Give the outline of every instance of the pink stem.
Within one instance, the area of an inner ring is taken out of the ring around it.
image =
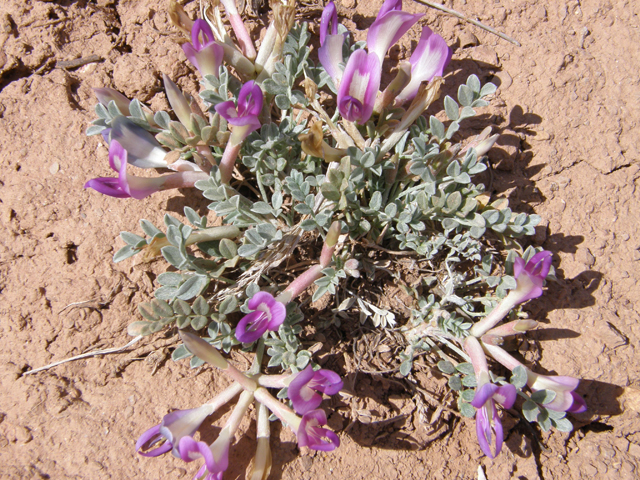
[[[235,144],[230,141],[228,142],[222,157],[219,167],[221,176],[221,182],[224,184],[228,184],[231,179],[236,159],[241,149],[242,143]]]

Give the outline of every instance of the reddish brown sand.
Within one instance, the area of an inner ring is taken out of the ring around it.
[[[640,356],[635,350],[640,334],[639,241],[638,147],[640,45],[638,2],[621,0],[543,1],[533,0],[454,0],[445,4],[506,32],[523,43],[520,48],[458,20],[405,0],[407,10],[427,12],[423,20],[455,47],[444,90],[453,96],[454,86],[471,73],[500,85],[494,99],[465,130],[474,134],[490,123],[503,135],[490,155],[494,168],[491,192],[509,198],[514,209],[540,214],[544,220],[534,242],[553,252],[559,281],[551,284],[543,297],[525,306],[545,326],[531,335],[525,357],[539,371],[579,377],[590,410],[572,418],[577,428],[573,433],[540,434],[510,417],[505,420],[506,440],[502,454],[494,461],[483,456],[476,443],[474,420],[442,420],[437,412],[387,378],[360,373],[347,361],[343,371],[355,386],[356,396],[330,417],[330,425],[339,433],[343,446],[331,453],[299,452],[292,433],[277,426],[273,434],[273,479],[472,479],[481,464],[490,479],[638,478],[640,465]],[[208,368],[190,370],[184,362],[165,361],[176,338],[156,335],[126,353],[69,363],[29,377],[21,373],[85,351],[127,344],[126,325],[136,318],[136,304],[149,299],[164,264],[140,265],[131,260],[114,265],[110,258],[121,245],[119,230],[136,231],[139,217],[159,223],[165,210],[179,215],[186,203],[205,214],[207,204],[189,191],[160,193],[142,201],[113,199],[82,188],[88,178],[110,175],[106,150],[99,139],[84,136],[95,102],[91,87],[111,86],[158,109],[166,105],[159,78],[165,72],[187,90],[196,93],[197,78],[174,41],[163,0],[3,0],[0,6],[0,327],[0,477],[10,479],[189,479],[199,467],[167,456],[151,460],[134,454],[135,439],[171,409],[198,406],[227,383]],[[338,10],[347,28],[365,30],[371,24],[382,0],[338,0]],[[254,444],[255,422],[244,420],[238,442],[232,449],[228,479],[243,478]],[[97,54],[103,61],[65,71],[55,63]],[[441,388],[442,382],[417,369],[415,380],[432,393]],[[419,33],[411,32],[391,57],[407,56]],[[88,300],[94,308],[65,308],[69,304]],[[235,354],[234,360],[247,367],[250,359]],[[213,440],[217,428],[206,430],[204,439]],[[193,13],[196,1],[186,6]]]

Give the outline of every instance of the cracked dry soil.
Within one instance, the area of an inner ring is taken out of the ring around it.
[[[532,317],[544,323],[519,350],[538,371],[579,377],[590,410],[573,418],[574,433],[542,433],[507,415],[505,449],[495,461],[480,455],[473,421],[461,419],[401,387],[392,375],[353,374],[357,366],[345,359],[343,374],[355,381],[355,397],[330,417],[330,426],[340,433],[343,446],[332,454],[299,452],[291,432],[275,428],[273,479],[473,479],[480,464],[490,479],[634,479],[640,477],[640,323],[640,228],[638,147],[640,43],[638,2],[618,0],[503,1],[449,0],[446,5],[497,28],[523,43],[519,48],[454,18],[405,1],[408,11],[427,11],[423,20],[455,47],[444,92],[471,73],[500,85],[494,99],[462,133],[474,134],[490,123],[503,135],[489,156],[493,168],[489,187],[493,195],[507,197],[515,210],[539,213],[544,220],[532,242],[553,252],[559,282],[550,284],[544,296],[526,306]],[[136,315],[135,305],[150,298],[163,264],[110,263],[121,230],[136,231],[139,217],[159,223],[164,210],[180,215],[188,192],[157,194],[143,201],[119,201],[81,188],[87,179],[108,174],[107,151],[97,139],[83,136],[95,102],[90,88],[109,85],[158,109],[167,104],[158,79],[165,72],[189,92],[197,92],[197,78],[174,41],[163,0],[3,0],[0,13],[0,289],[0,478],[101,479],[189,478],[198,467],[169,458],[147,459],[134,454],[134,440],[171,408],[191,408],[225,387],[225,380],[204,369],[189,370],[187,365],[164,360],[176,341],[171,332],[145,341],[125,353],[68,363],[36,375],[20,376],[24,371],[93,349],[127,344],[126,326]],[[336,0],[343,23],[358,36],[370,25],[382,1]],[[253,450],[254,423],[246,421],[241,428],[248,432],[231,451],[231,466],[225,478],[243,478],[248,461],[243,452]],[[441,392],[443,381],[418,368],[414,380],[434,395]],[[407,56],[418,37],[415,31],[392,51],[392,58]],[[206,213],[206,201],[188,200],[195,209]],[[320,7],[309,4],[306,11],[319,15]],[[193,13],[197,2],[186,2],[186,8]],[[70,303],[89,302],[66,310]]]

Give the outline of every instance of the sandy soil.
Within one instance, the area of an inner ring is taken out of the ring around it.
[[[500,85],[494,100],[469,127],[471,134],[492,123],[503,135],[491,155],[493,194],[507,196],[517,210],[539,213],[544,219],[534,243],[552,251],[559,278],[544,296],[527,306],[533,317],[547,324],[524,347],[524,355],[537,370],[583,378],[579,391],[586,399],[590,410],[573,418],[577,429],[571,434],[542,434],[511,418],[506,421],[506,448],[494,462],[482,456],[475,439],[474,422],[441,412],[397,385],[394,378],[358,373],[348,360],[342,363],[343,372],[358,394],[351,404],[337,402],[329,423],[341,435],[342,447],[333,453],[300,454],[290,431],[275,430],[273,479],[475,478],[476,466],[483,465],[489,479],[638,478],[640,466],[640,355],[636,349],[640,335],[640,271],[638,149],[640,38],[637,2],[620,0],[577,0],[550,2],[531,0],[454,0],[445,3],[503,31],[523,43],[521,48],[431,9],[424,20],[456,48],[447,79],[448,89],[471,73]],[[112,199],[81,188],[88,178],[109,175],[106,150],[97,139],[83,136],[95,102],[90,88],[108,85],[157,108],[165,103],[158,76],[163,72],[194,93],[198,79],[184,62],[161,0],[3,0],[0,13],[0,287],[0,478],[103,479],[191,478],[197,467],[170,458],[148,459],[135,455],[134,440],[172,408],[190,408],[209,398],[225,384],[207,368],[192,370],[168,359],[175,337],[151,337],[127,353],[66,364],[36,375],[21,376],[27,370],[83,352],[127,343],[126,325],[136,317],[135,304],[150,299],[155,278],[164,265],[111,264],[110,258],[122,243],[116,238],[121,230],[136,231],[139,217],[159,223],[164,210],[179,215],[187,202],[204,215],[207,202],[195,200],[191,192],[157,194],[143,201]],[[349,29],[367,29],[383,0],[337,0],[339,11]],[[256,425],[247,421],[240,429],[250,432],[232,450],[232,464],[225,478],[243,478]],[[440,391],[443,381],[418,368],[414,380],[431,392]],[[66,69],[59,63],[96,54],[101,61]],[[415,32],[392,55],[406,55]],[[404,1],[410,11],[426,11],[424,6]]]

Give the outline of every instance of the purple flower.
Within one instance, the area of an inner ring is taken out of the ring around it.
[[[580,413],[586,411],[587,408],[585,400],[579,395],[574,392],[579,383],[578,379],[567,376],[548,376],[536,374],[528,370],[528,384],[532,391],[547,390],[555,392],[555,397],[551,402],[542,405],[551,410],[560,411],[564,411],[572,413]]]
[[[317,392],[333,395],[342,389],[343,383],[339,375],[332,371],[323,369],[314,371],[310,364],[305,369],[295,375],[288,387],[288,395],[293,404],[295,411],[300,414],[304,414],[319,407],[322,401],[322,396]]]
[[[191,437],[188,436],[181,439],[178,446],[180,458],[186,462],[191,462],[198,459],[203,458],[205,462],[204,466],[209,473],[215,475],[224,472],[228,466],[228,442],[226,448],[216,449],[202,441],[196,441]],[[197,473],[201,475],[205,473],[202,469]]]
[[[94,88],[93,90],[100,103],[106,107],[108,107],[109,103],[113,101],[123,115],[128,116],[130,115],[129,107],[130,103],[129,99],[121,93],[113,89],[105,87],[106,88]]]
[[[286,308],[284,304],[276,300],[270,293],[261,291],[255,294],[248,302],[248,308],[253,311],[242,318],[237,326],[236,331],[236,338],[243,343],[251,343],[257,340],[268,330],[275,331],[284,322],[286,315]]]
[[[311,410],[303,415],[298,429],[297,436],[299,446],[305,446],[315,450],[326,451],[331,451],[340,446],[340,441],[338,436],[330,430],[320,427],[327,424],[326,415],[323,410]]]
[[[133,176],[127,174],[127,152],[117,140],[112,140],[109,149],[109,161],[111,168],[119,174],[118,178],[98,178],[90,180],[85,184],[84,188],[91,188],[103,194],[118,198],[127,198],[132,197],[138,199],[142,199],[162,189],[166,177],[146,178],[142,178]]]
[[[517,257],[514,262],[514,276],[517,282],[517,288],[509,294],[517,294],[518,303],[522,303],[528,300],[542,296],[542,287],[545,279],[549,272],[552,260],[552,253],[544,250],[535,254],[526,264],[522,258]]]
[[[238,103],[237,108],[232,100],[221,103],[215,106],[215,110],[233,126],[231,136],[226,146],[221,160],[219,166],[222,183],[228,183],[231,179],[236,159],[239,153],[243,140],[252,132],[260,128],[261,124],[258,118],[263,106],[263,94],[261,89],[257,83],[253,81],[249,81],[242,86],[238,96]]]
[[[342,74],[342,68],[340,65],[343,61],[342,49],[346,33],[338,34],[337,29],[338,25],[337,12],[334,2],[330,2],[324,9],[321,17],[320,34],[320,43],[321,47],[318,51],[318,56],[322,65],[334,82],[336,87],[339,85]]]
[[[501,450],[503,439],[503,431],[500,419],[495,406],[496,401],[501,404],[504,408],[511,408],[515,402],[516,396],[516,390],[513,385],[507,384],[500,387],[491,383],[486,383],[478,387],[478,388],[471,404],[477,409],[476,420],[476,429],[479,443],[482,450],[488,457],[493,458],[498,455]],[[493,454],[491,449],[492,439],[492,427],[495,433],[495,454]]]
[[[411,78],[409,83],[396,98],[400,102],[413,99],[417,93],[421,83],[426,81],[430,81],[436,76],[442,76],[444,70],[448,64],[451,58],[451,50],[442,37],[432,32],[430,28],[425,26],[422,31],[421,37],[417,46],[410,58],[411,67]]]
[[[178,410],[165,415],[161,423],[153,427],[141,435],[136,444],[136,449],[142,456],[153,457],[158,456],[167,452],[173,450],[175,456],[179,456],[178,447],[180,440],[184,437],[190,437],[195,433],[207,416],[211,415],[215,408],[210,404],[205,404],[198,408],[186,410]],[[165,441],[162,445],[148,452],[140,452],[140,450],[146,443],[150,447],[164,439]]]
[[[191,36],[192,42],[182,44],[182,48],[186,56],[193,65],[199,70],[202,75],[211,75],[218,77],[219,73],[219,69],[222,63],[224,54],[224,49],[215,39],[212,30],[205,20],[199,19],[194,22],[191,32]]]
[[[376,54],[381,65],[389,48],[399,40],[424,14],[412,14],[402,11],[402,0],[386,0],[380,10],[376,19],[369,29],[367,37],[367,47],[369,51]]]
[[[368,54],[363,50],[357,50],[351,56],[348,61],[339,87],[337,100],[340,113],[346,120],[363,124],[367,122],[372,115],[375,101],[380,86],[381,62],[373,52]]]
[[[185,171],[153,178],[145,178],[129,175],[127,171],[128,163],[128,153],[118,141],[113,138],[113,128],[111,134],[111,142],[109,150],[109,162],[112,169],[119,173],[117,178],[109,177],[97,178],[90,180],[85,184],[83,188],[91,188],[103,194],[118,198],[129,198],[142,199],[156,192],[170,188],[193,187],[196,181],[207,178],[207,173],[192,171]]]
[[[535,254],[526,264],[522,258],[518,257],[515,259],[513,269],[517,284],[516,288],[509,293],[486,317],[472,327],[469,331],[470,335],[476,337],[480,337],[486,333],[506,317],[515,306],[528,300],[542,296],[543,291],[542,288],[545,279],[549,272],[552,260],[552,253],[548,251],[542,251]]]
[[[238,106],[231,100],[221,103],[215,106],[215,110],[232,125],[238,127],[251,127],[248,133],[260,127],[260,123],[257,117],[261,112],[263,104],[263,94],[261,89],[255,81],[249,81],[242,86],[238,96]]]

